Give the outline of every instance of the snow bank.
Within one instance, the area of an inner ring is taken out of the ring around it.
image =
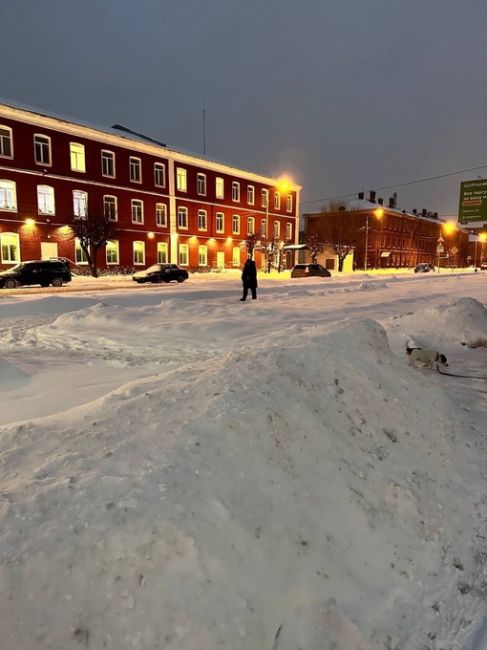
[[[29,382],[29,375],[19,368],[6,360],[0,357],[0,386],[4,389],[14,389]]]
[[[50,418],[0,428],[2,456],[0,523],[0,611],[3,647],[27,650],[86,648],[204,650],[226,647],[235,650],[375,650],[400,647],[413,629],[433,634],[438,626],[448,627],[439,608],[436,619],[420,625],[439,584],[454,589],[460,573],[453,560],[460,557],[464,581],[474,570],[472,539],[484,530],[477,515],[478,499],[471,475],[467,487],[456,469],[454,413],[435,379],[422,377],[390,352],[385,331],[374,321],[361,319],[304,329],[295,325],[282,337],[128,385],[90,404]],[[104,312],[99,306],[81,316],[90,319]],[[477,609],[471,606],[470,625],[476,622]]]

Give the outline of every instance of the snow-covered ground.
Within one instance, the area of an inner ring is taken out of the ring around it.
[[[450,364],[445,373],[487,377],[487,276],[483,274],[330,278],[323,280],[260,279],[259,300],[241,303],[238,277],[193,277],[183,285],[120,288],[104,291],[21,292],[0,294],[0,646],[2,650],[138,649],[153,650],[485,650],[487,646],[487,492],[486,488],[487,380],[445,376],[408,366],[404,353],[406,340],[444,351]]]

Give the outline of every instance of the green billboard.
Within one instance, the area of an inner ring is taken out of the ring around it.
[[[462,223],[473,221],[480,221],[487,222],[487,179],[478,179],[476,180],[461,182],[458,222]]]

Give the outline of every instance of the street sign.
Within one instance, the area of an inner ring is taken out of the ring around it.
[[[440,235],[437,241],[439,245],[444,243],[444,239],[441,234]]]
[[[452,247],[450,250],[450,252],[452,255],[456,255],[459,251],[460,250],[456,247]]]
[[[444,251],[445,250],[443,244],[441,243],[440,242],[437,246],[436,251],[438,255],[442,254]]]

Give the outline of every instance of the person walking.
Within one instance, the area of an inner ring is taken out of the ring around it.
[[[243,297],[239,300],[245,301],[247,297],[250,288],[252,299],[257,299],[257,271],[255,263],[252,258],[248,258],[244,266],[241,277],[243,285]]]

